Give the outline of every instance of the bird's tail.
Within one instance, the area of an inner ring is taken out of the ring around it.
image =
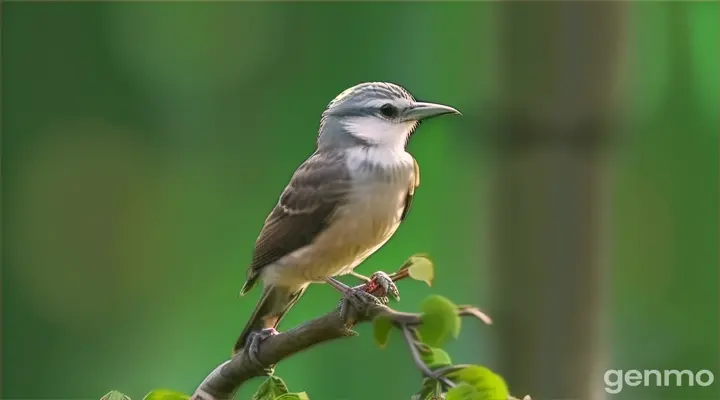
[[[245,327],[239,337],[233,349],[233,355],[237,353],[243,349],[250,333],[255,331],[259,331],[266,328],[277,328],[281,320],[290,308],[297,302],[304,292],[307,286],[303,286],[300,290],[292,291],[285,287],[270,285],[264,287],[263,293]]]

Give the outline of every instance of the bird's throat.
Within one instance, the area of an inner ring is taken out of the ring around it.
[[[374,146],[368,147],[358,147],[347,150],[347,156],[348,166],[351,170],[366,169],[368,168],[373,169],[378,168],[390,171],[400,168],[409,168],[413,166],[413,159],[411,155],[405,151],[404,147],[398,148]]]

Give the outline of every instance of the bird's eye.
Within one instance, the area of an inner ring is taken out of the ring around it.
[[[383,116],[390,118],[396,117],[397,115],[397,110],[393,105],[389,104],[384,104],[384,105],[380,107],[380,111]]]

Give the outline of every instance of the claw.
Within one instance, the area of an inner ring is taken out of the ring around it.
[[[372,275],[367,287],[369,292],[373,294],[378,294],[381,296],[392,296],[396,301],[400,301],[399,291],[396,285],[387,273],[381,271],[377,271]]]
[[[260,344],[261,343],[270,337],[280,333],[274,328],[266,328],[258,332],[251,332],[246,343],[245,352],[250,361],[257,370],[263,371],[268,375],[273,375],[274,371],[274,366],[264,366],[259,360],[257,356]]]
[[[373,305],[384,305],[382,300],[367,292],[361,289],[357,289],[351,288],[342,300],[340,311],[340,315],[348,328],[353,325],[358,316],[365,316],[369,307]]]

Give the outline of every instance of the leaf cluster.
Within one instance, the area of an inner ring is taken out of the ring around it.
[[[429,369],[450,380],[455,386],[449,387],[439,379],[428,377],[423,380],[420,390],[412,396],[410,400],[507,400],[509,396],[507,387],[503,379],[488,368],[478,365],[467,365],[457,366],[453,364],[450,356],[442,347],[450,340],[458,337],[461,330],[461,319],[458,314],[458,306],[445,297],[434,295],[427,298],[422,304],[422,324],[417,330],[420,342],[415,344],[422,355],[422,359]],[[382,348],[386,347],[392,326],[388,330],[388,321],[382,317],[374,319],[374,337],[377,344]]]
[[[309,400],[309,398],[305,392],[290,393],[287,386],[283,380],[276,376],[269,376],[266,380],[258,389],[251,399],[254,400]]]

